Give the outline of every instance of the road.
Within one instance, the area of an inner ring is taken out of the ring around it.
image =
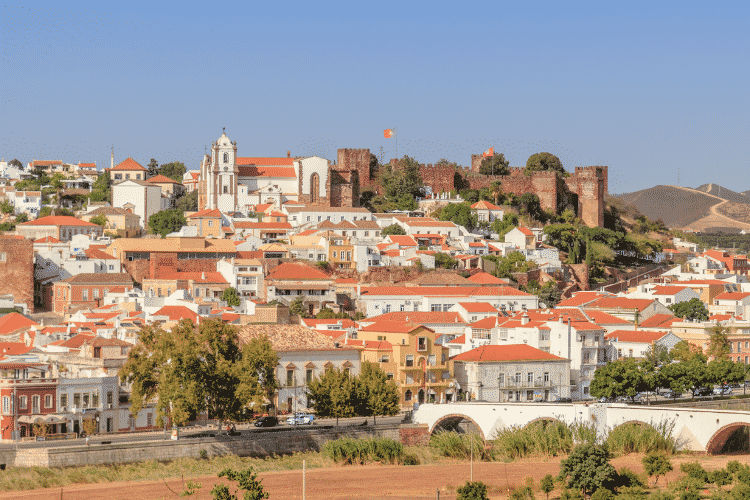
[[[89,446],[97,446],[103,442],[112,443],[124,443],[158,441],[171,440],[171,431],[156,431],[120,434],[102,434],[91,436]],[[77,446],[85,446],[86,440],[82,438],[37,442],[33,441],[14,443],[0,443],[0,449],[31,448],[55,448]],[[201,434],[210,433],[216,435],[218,431],[214,425],[209,426],[185,428],[180,430],[181,439]],[[373,418],[359,417],[355,418],[339,419],[339,426],[357,426],[366,421],[369,426],[373,425]],[[242,435],[250,436],[255,433],[268,431],[268,428],[259,428],[249,424],[238,424],[237,431]],[[377,417],[377,426],[400,424],[403,419],[403,414],[392,417]],[[312,428],[336,425],[336,419],[319,419],[314,422]],[[286,428],[291,430],[295,428],[306,429],[311,427],[306,425],[294,426],[286,424],[286,416],[281,416],[280,425],[273,429]]]

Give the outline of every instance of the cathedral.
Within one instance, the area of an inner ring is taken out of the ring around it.
[[[223,132],[221,137],[211,145],[211,153],[203,156],[198,183],[198,210],[217,209],[223,212],[239,212],[246,214],[259,204],[271,203],[278,207],[288,201],[326,207],[336,207],[359,206],[359,183],[357,170],[340,170],[328,160],[320,157],[293,157],[288,153],[286,157],[237,157],[237,143],[230,140]]]

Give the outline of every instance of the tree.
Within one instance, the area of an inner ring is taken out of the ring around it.
[[[682,363],[685,369],[683,380],[684,385],[691,393],[694,398],[700,388],[705,386],[711,382],[711,375],[708,370],[707,361],[707,357],[702,354],[697,354],[688,361]]]
[[[648,348],[645,355],[645,359],[649,362],[656,367],[662,366],[668,364],[671,360],[670,354],[668,349],[666,346],[657,344],[651,344]]]
[[[455,500],[489,500],[487,493],[487,487],[483,482],[479,481],[471,482],[467,481],[465,485],[458,487],[456,491],[457,495]]]
[[[183,212],[190,212],[198,210],[198,192],[199,191],[195,190],[191,192],[178,197],[175,202],[175,208]]]
[[[544,285],[539,292],[539,300],[544,303],[547,307],[555,307],[559,303],[561,299],[562,293],[558,288],[556,282],[552,281],[547,281]]]
[[[240,500],[237,494],[240,491],[245,491],[242,500],[262,500],[270,498],[270,494],[264,491],[262,484],[252,467],[242,471],[237,471],[227,468],[218,473],[218,477],[225,477],[229,480],[238,482],[238,490],[231,494],[228,486],[223,484],[216,484],[211,491],[213,500]]]
[[[168,210],[163,210],[150,216],[148,220],[148,225],[151,232],[155,234],[160,234],[164,238],[167,234],[178,231],[188,223],[182,212],[176,209],[170,209]]]
[[[470,204],[466,202],[460,203],[453,203],[446,206],[438,211],[437,218],[442,221],[450,221],[471,231],[477,226],[477,215],[471,208]]]
[[[605,446],[589,444],[584,444],[575,447],[567,458],[561,461],[559,477],[566,482],[567,487],[581,490],[584,496],[601,487],[605,482],[613,480],[617,473],[615,469],[609,462],[609,452]]]
[[[689,341],[682,340],[673,347],[670,352],[670,356],[673,360],[681,362],[686,362],[693,358],[696,355],[702,354],[702,349],[694,344],[687,342]]]
[[[529,175],[534,172],[543,171],[554,171],[562,174],[566,173],[559,158],[551,153],[545,152],[537,153],[532,155],[528,158],[524,172]]]
[[[290,307],[290,312],[300,317],[306,317],[307,311],[304,304],[305,297],[299,297],[291,302]]]
[[[673,470],[673,465],[667,456],[661,453],[651,453],[642,458],[642,462],[646,474],[650,477],[656,477],[655,484],[657,484],[659,477]]]
[[[388,226],[381,231],[383,237],[390,235],[406,235],[406,231],[398,224],[393,224]]]
[[[453,269],[457,267],[458,261],[454,259],[449,255],[445,253],[439,252],[435,254],[435,266],[447,269]]]
[[[7,199],[0,203],[0,212],[1,212],[5,214],[9,214],[13,213],[14,209],[14,205]]]
[[[391,165],[384,166],[380,175],[381,181],[386,197],[396,201],[406,194],[416,197],[422,196],[423,183],[419,171],[419,163],[415,160],[405,155],[395,168]]]
[[[239,306],[241,304],[241,300],[237,293],[237,289],[230,287],[224,290],[222,294],[222,301],[225,301],[229,307]]]
[[[339,418],[355,417],[357,408],[355,382],[347,370],[343,370],[328,368],[323,375],[312,380],[307,387],[309,395],[308,400],[319,417],[326,418],[336,418],[337,427]]]
[[[398,200],[396,204],[398,210],[409,211],[416,210],[419,206],[416,200],[412,195],[408,194],[403,194]]]
[[[182,182],[186,169],[184,163],[180,162],[170,162],[172,163],[163,164],[158,170],[158,174],[162,175],[178,182]]]
[[[709,317],[709,313],[704,304],[699,298],[693,298],[688,301],[685,301],[669,306],[669,308],[677,317],[690,320],[706,321]]]
[[[728,355],[731,351],[731,343],[728,338],[729,328],[717,324],[713,327],[709,329],[709,346],[706,353],[709,358],[723,360],[727,359]]]
[[[535,262],[527,260],[525,255],[516,251],[507,253],[505,257],[498,257],[488,260],[494,260],[496,266],[493,273],[496,277],[503,278],[512,278],[512,273],[524,273],[538,266]]]
[[[355,384],[358,401],[358,414],[364,416],[373,416],[373,424],[378,416],[390,416],[397,415],[400,411],[400,392],[394,381],[388,380],[385,372],[376,364],[368,362],[362,362],[360,373],[356,378]]]
[[[101,214],[91,218],[90,221],[91,223],[99,225],[103,227],[107,225],[108,221],[107,217],[105,215]]]
[[[715,358],[708,363],[708,370],[709,378],[711,383],[725,385],[730,384],[736,384],[744,381],[745,377],[745,372],[744,365],[734,362],[728,359]]]
[[[15,219],[15,221],[18,225],[19,224],[29,221],[28,216],[26,213],[22,213],[18,215],[17,215]]]
[[[480,164],[479,173],[483,175],[508,175],[510,172],[509,165],[509,161],[507,161],[502,153],[496,153],[490,157],[483,158]]]
[[[608,363],[604,366],[597,369],[594,374],[594,378],[590,385],[590,394],[596,398],[604,397],[611,399],[623,396],[630,397],[633,401],[638,393],[650,389],[652,382],[648,375],[651,365],[647,362],[638,362],[633,358],[623,358]]]
[[[15,158],[14,159],[8,162],[9,166],[12,166],[16,168],[23,169],[23,165],[22,162]]]
[[[244,408],[265,398],[270,390],[275,390],[274,371],[278,362],[275,353],[259,359],[255,357],[258,352],[273,352],[267,339],[255,339],[240,350],[237,328],[215,319],[205,320],[197,327],[187,318],[168,331],[152,326],[144,327],[139,333],[139,342],[132,350],[120,373],[120,381],[132,384],[131,397],[131,410],[135,415],[148,401],[157,400],[157,422],[160,426],[168,416],[174,425],[182,425],[196,417],[198,413],[208,410],[209,418],[235,418],[241,415]]]
[[[147,167],[148,167],[148,171],[147,173],[149,178],[156,176],[159,172],[159,165],[156,159],[152,158],[151,159]]]
[[[554,477],[550,474],[545,475],[540,481],[540,488],[543,493],[545,493],[547,500],[549,500],[549,495],[554,489]]]

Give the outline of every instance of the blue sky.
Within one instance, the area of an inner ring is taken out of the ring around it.
[[[398,151],[428,164],[444,157],[468,166],[469,156],[493,146],[518,167],[534,152],[548,151],[558,155],[566,168],[601,164],[610,166],[610,192],[621,193],[663,184],[678,184],[695,187],[711,181],[739,191],[750,188],[745,150],[750,131],[746,23],[750,16],[749,3],[647,2],[608,3],[594,2],[374,2],[364,5],[354,2],[190,2],[170,3],[129,1],[110,6],[108,2],[3,2],[0,8],[0,157],[94,162],[107,167],[112,146],[117,163],[129,155],[145,165],[153,156],[161,163],[178,160],[195,169],[205,148],[226,129],[242,156],[320,155],[334,160],[337,147],[364,147],[388,159],[395,155],[396,140],[383,138],[382,129],[398,127]]]

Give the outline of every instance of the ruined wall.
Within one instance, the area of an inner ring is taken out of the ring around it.
[[[425,186],[430,186],[433,193],[449,192],[453,190],[456,171],[453,166],[444,164],[420,164],[419,172]]]
[[[606,187],[607,167],[595,166],[593,167],[575,167],[575,174],[565,179],[565,183],[569,191],[578,195],[578,216],[589,226],[603,226],[604,196],[606,192]]]
[[[131,275],[134,281],[142,283],[143,279],[150,278],[155,279],[176,272],[216,272],[216,265],[219,259],[177,259],[177,253],[164,253],[160,254],[151,254],[151,259],[138,259],[131,261],[126,261],[123,263],[124,271]]]
[[[359,192],[369,189],[374,189],[377,182],[373,171],[371,171],[370,165],[371,153],[369,149],[358,149],[346,148],[337,150],[337,162],[335,169],[339,171],[354,171],[358,172],[359,188]]]
[[[29,313],[34,313],[34,253],[32,240],[10,236],[0,236],[0,295],[12,294],[14,303],[26,303]]]

